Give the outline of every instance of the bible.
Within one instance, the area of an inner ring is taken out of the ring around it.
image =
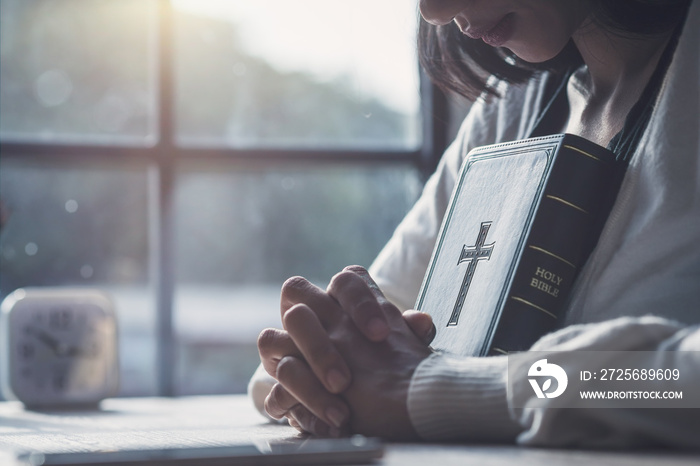
[[[624,163],[616,160],[613,152],[583,138],[569,134],[559,134],[476,148],[467,155],[448,206],[415,308],[431,315],[438,331],[432,345],[436,349],[466,356],[480,356],[504,354],[528,349],[540,337],[556,328],[575,278],[596,244],[616,197],[624,171]]]

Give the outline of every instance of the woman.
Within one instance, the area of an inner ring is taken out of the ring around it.
[[[279,380],[271,390],[259,373],[251,382],[252,398],[275,418],[286,416],[299,429],[322,434],[349,431],[402,439],[518,441],[526,445],[626,446],[653,443],[694,447],[700,419],[672,410],[582,410],[514,409],[514,397],[534,396],[526,381],[514,382],[514,396],[506,393],[507,357],[463,358],[434,352],[426,345],[430,327],[425,315],[398,312],[413,306],[463,157],[473,147],[549,133],[570,132],[611,148],[630,164],[617,200],[597,246],[575,284],[562,329],[541,339],[532,349],[675,351],[673,362],[697,389],[700,354],[679,350],[700,350],[700,195],[700,4],[687,1],[518,0],[422,0],[421,50],[423,65],[440,85],[478,99],[419,200],[370,269],[373,280],[360,268],[349,268],[335,276],[325,292],[299,278],[289,280],[282,289],[283,331],[267,329],[258,342],[264,369]],[[580,370],[574,356],[566,364],[567,372]]]

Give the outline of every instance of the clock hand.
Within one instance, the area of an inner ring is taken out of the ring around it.
[[[43,330],[38,330],[32,327],[28,328],[28,333],[34,334],[37,338],[51,348],[55,355],[59,356],[72,356],[74,352],[74,348],[69,347],[65,344],[61,342],[47,332]],[[79,350],[81,348],[76,348]]]
[[[65,352],[65,355],[73,357],[74,356],[79,356],[88,357],[92,356],[90,352],[82,348],[77,346],[72,346],[74,347],[68,347]]]
[[[52,349],[55,354],[59,355],[61,349],[63,345],[56,339],[52,336],[46,332],[42,330],[38,330],[32,327],[27,328],[27,333],[33,334],[42,342]]]

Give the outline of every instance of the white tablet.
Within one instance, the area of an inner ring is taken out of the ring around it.
[[[372,463],[383,456],[383,445],[379,439],[354,436],[349,438],[333,439],[302,439],[298,442],[289,442],[233,445],[226,446],[184,448],[153,449],[70,453],[43,453],[33,452],[20,454],[17,458],[19,465],[38,466],[48,465],[63,466],[93,465],[100,466],[178,466],[191,465],[204,466],[245,465],[308,465],[325,464],[332,465]]]

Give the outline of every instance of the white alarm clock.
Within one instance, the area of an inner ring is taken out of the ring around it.
[[[7,296],[0,307],[0,388],[5,399],[22,401],[28,408],[67,408],[94,405],[106,397],[114,396],[118,389],[118,356],[116,319],[111,301],[104,293],[94,290],[63,288],[27,288],[17,290]]]

